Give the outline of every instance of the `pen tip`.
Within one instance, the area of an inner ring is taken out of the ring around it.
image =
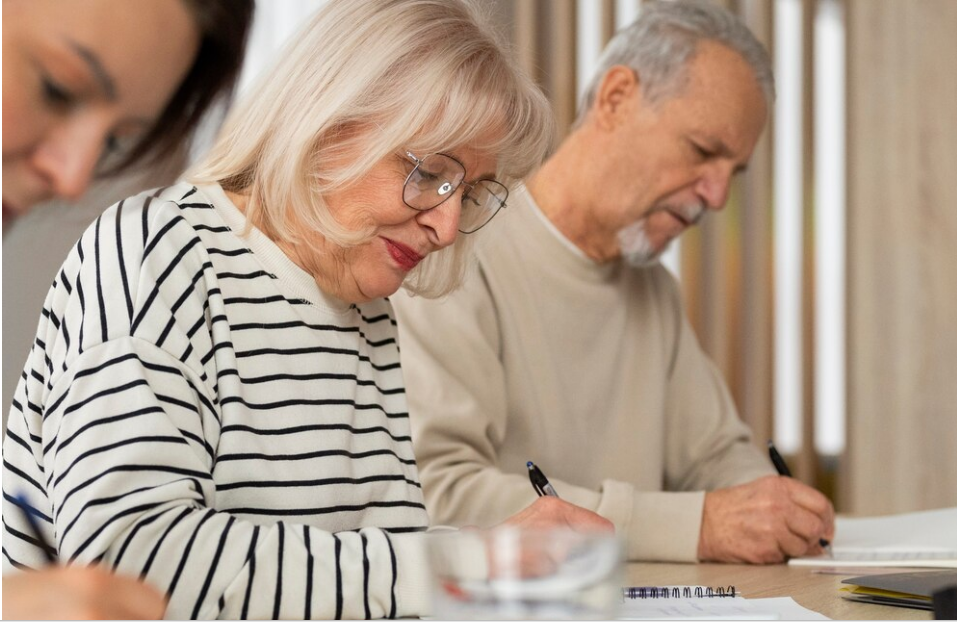
[[[527,467],[530,468],[532,468],[534,466],[532,461],[528,461],[527,463]]]

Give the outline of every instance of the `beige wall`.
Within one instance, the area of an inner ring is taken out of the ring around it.
[[[848,373],[849,441],[845,491],[846,510],[867,515],[957,505],[957,69],[957,3],[953,0],[847,0],[848,45]]]

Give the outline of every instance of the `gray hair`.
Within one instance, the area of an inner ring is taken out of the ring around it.
[[[581,101],[575,126],[580,124],[592,106],[598,88],[607,71],[615,65],[625,65],[635,70],[640,77],[643,95],[651,104],[676,94],[685,83],[687,65],[694,56],[699,42],[704,40],[717,42],[739,53],[752,69],[770,108],[776,95],[772,65],[767,51],[740,19],[732,13],[708,0],[660,0],[643,3],[639,19],[619,31],[608,44],[598,62],[598,66]]]

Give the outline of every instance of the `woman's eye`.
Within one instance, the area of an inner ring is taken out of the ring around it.
[[[121,140],[115,134],[111,134],[106,137],[104,144],[104,150],[106,154],[115,154],[122,150]]]
[[[66,107],[72,104],[76,98],[66,89],[48,77],[42,78],[42,85],[44,98],[48,103],[58,107]]]

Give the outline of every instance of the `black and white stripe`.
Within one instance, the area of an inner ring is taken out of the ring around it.
[[[403,559],[421,555],[415,533],[428,527],[413,453],[394,319],[388,300],[349,306],[303,284],[302,274],[255,230],[246,238],[234,234],[241,216],[218,189],[181,184],[129,198],[110,209],[88,229],[64,264],[47,297],[34,346],[17,389],[4,446],[4,567],[39,567],[45,558],[9,497],[21,493],[37,508],[42,528],[63,561],[101,562],[128,574],[139,575],[169,594],[169,618],[379,617],[418,614],[397,601],[397,587],[422,578],[402,576]]]

